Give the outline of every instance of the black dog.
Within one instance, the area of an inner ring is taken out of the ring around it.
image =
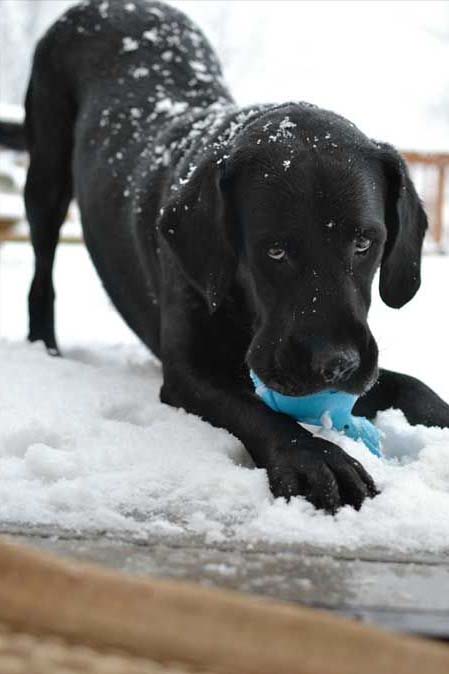
[[[355,411],[370,417],[389,407],[401,408],[412,424],[449,426],[449,406],[421,382],[403,375],[377,369],[377,346],[367,324],[371,284],[379,264],[381,296],[390,307],[401,307],[414,296],[420,284],[420,254],[427,220],[401,156],[391,147],[371,141],[343,117],[301,102],[238,109],[222,81],[220,66],[204,36],[182,13],[161,4],[139,0],[91,0],[69,10],[46,34],[37,47],[26,103],[26,137],[31,159],[25,197],[36,260],[35,274],[29,296],[30,340],[43,340],[50,351],[58,351],[54,333],[52,267],[59,230],[73,194],[80,206],[86,244],[108,294],[130,327],[162,361],[164,380],[160,400],[194,413],[240,437],[257,466],[266,468],[274,496],[304,495],[317,506],[333,512],[344,503],[359,508],[365,497],[376,494],[374,482],[362,467],[337,446],[313,436],[288,417],[271,411],[254,395],[247,368],[252,368],[270,387],[287,394],[307,394],[329,387],[362,394]]]

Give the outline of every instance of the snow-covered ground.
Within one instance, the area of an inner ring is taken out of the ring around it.
[[[385,546],[392,551],[440,551],[449,548],[449,430],[411,428],[397,411],[381,414],[377,422],[385,433],[385,458],[379,461],[361,446],[347,439],[331,436],[366,466],[382,490],[380,497],[366,503],[359,513],[345,507],[335,518],[316,511],[300,497],[288,504],[271,498],[264,470],[256,470],[239,442],[224,430],[215,429],[195,417],[158,403],[161,367],[136,340],[110,306],[82,247],[60,246],[56,265],[57,325],[64,359],[49,358],[40,345],[28,346],[21,340],[26,330],[26,293],[31,271],[31,255],[28,246],[7,245],[0,252],[0,360],[0,521],[5,525],[40,525],[109,532],[113,536],[166,536],[172,538],[197,535],[214,544],[226,541],[263,544],[307,543],[328,549]],[[424,286],[416,299],[398,313],[386,308],[375,298],[371,322],[380,343],[383,364],[417,374],[449,399],[449,331],[443,303],[449,275],[449,259],[442,257],[424,258]]]

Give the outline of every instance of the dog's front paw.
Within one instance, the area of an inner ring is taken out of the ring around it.
[[[299,495],[306,497],[314,506],[333,514],[342,506],[350,505],[359,510],[366,497],[373,497],[379,493],[373,480],[360,463],[348,455],[336,445],[318,438],[312,438],[305,444],[303,439],[299,439],[288,447],[284,446],[273,451],[272,457],[267,469],[271,491],[275,497],[283,497],[287,499]]]

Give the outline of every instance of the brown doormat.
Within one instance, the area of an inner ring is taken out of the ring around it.
[[[0,624],[0,674],[192,674],[193,670],[180,666],[164,666],[146,658],[139,658],[123,653],[115,653],[95,650],[94,648],[71,644],[56,637],[46,637],[14,632]]]
[[[200,672],[237,674],[449,674],[449,649],[443,645],[416,638],[395,635],[322,612],[227,591],[207,589],[195,584],[133,577],[101,568],[63,561],[58,558],[0,540],[0,622],[3,626],[0,636],[0,674],[63,674],[99,672],[110,674],[161,673],[157,664],[172,667],[161,672]],[[34,658],[41,658],[43,665],[23,667]]]

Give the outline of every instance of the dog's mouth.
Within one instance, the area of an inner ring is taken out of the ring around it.
[[[324,391],[338,391],[344,393],[350,393],[354,395],[361,396],[368,392],[376,383],[378,375],[377,366],[370,376],[360,381],[347,381],[339,383],[330,384],[323,381],[302,382],[287,376],[280,377],[277,375],[252,368],[255,373],[268,389],[286,396],[292,396],[296,397],[310,395]]]
[[[378,379],[378,349],[375,339],[369,331],[364,331],[362,340],[349,340],[341,346],[328,340],[328,346],[324,346],[324,340],[318,342],[318,349],[308,351],[300,342],[298,348],[271,349],[261,337],[256,337],[251,344],[246,355],[246,364],[257,376],[266,387],[281,395],[299,397],[326,391],[336,391],[361,396],[368,392]]]
[[[361,396],[367,393],[373,386],[377,380],[378,376],[378,368],[376,364],[375,368],[370,368],[368,373],[359,372],[355,373],[352,377],[345,381],[329,383],[321,379],[317,378],[302,380],[298,377],[293,376],[291,373],[283,373],[258,367],[249,367],[263,383],[268,388],[277,393],[287,396],[297,397],[315,394],[327,390],[337,391],[351,394]]]
[[[286,378],[279,379],[279,377],[272,374],[266,374],[258,372],[254,370],[257,375],[266,387],[277,393],[287,396],[297,397],[302,396],[309,395],[323,391],[326,387],[317,383],[315,384],[304,384],[298,381],[290,380]]]

